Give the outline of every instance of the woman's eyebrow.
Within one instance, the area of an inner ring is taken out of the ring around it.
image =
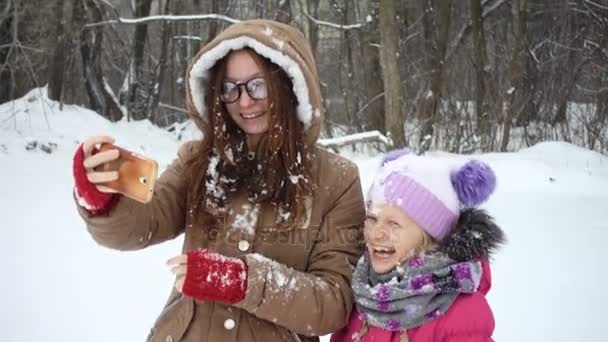
[[[239,79],[227,76],[225,77],[224,81],[239,82],[245,82],[255,78],[258,78],[263,76],[263,72],[258,72],[254,74],[249,76],[249,77],[243,79]]]

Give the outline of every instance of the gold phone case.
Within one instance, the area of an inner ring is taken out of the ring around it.
[[[102,144],[99,152],[116,148],[119,152],[119,159],[102,165],[95,169],[98,171],[118,171],[119,176],[117,180],[105,183],[103,185],[115,190],[121,194],[142,203],[148,203],[152,199],[155,182],[157,177],[158,167],[157,162],[152,159],[144,157],[125,149],[112,144]]]

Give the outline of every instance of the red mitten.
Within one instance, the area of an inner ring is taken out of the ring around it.
[[[93,216],[98,216],[108,213],[116,204],[120,198],[120,194],[106,193],[98,191],[94,184],[89,181],[86,174],[86,170],[83,164],[85,158],[82,144],[76,150],[73,160],[73,175],[75,183],[75,194],[79,204],[89,212]]]
[[[199,301],[207,300],[220,301],[227,303],[237,303],[245,297],[247,286],[247,267],[244,261],[236,258],[230,258],[205,250],[197,250],[187,253],[187,272],[182,292],[185,295],[193,298]]]

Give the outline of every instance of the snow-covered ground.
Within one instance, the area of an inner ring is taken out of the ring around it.
[[[32,341],[143,341],[165,300],[173,280],[164,262],[180,250],[181,239],[138,252],[117,252],[98,246],[89,236],[75,210],[72,198],[71,160],[74,149],[84,137],[101,132],[115,136],[119,144],[157,159],[162,167],[172,160],[180,143],[172,135],[146,122],[110,123],[90,111],[74,106],[65,106],[61,112],[57,105],[35,90],[23,98],[0,106],[0,211],[3,236],[0,240],[0,255],[6,266],[0,286],[2,340],[11,342]],[[604,323],[603,309],[608,307],[608,293],[603,287],[608,279],[603,268],[608,260],[602,247],[608,240],[608,157],[564,143],[553,142],[540,144],[516,153],[476,155],[494,166],[499,182],[497,192],[485,206],[495,217],[507,234],[509,241],[493,262],[494,285],[489,297],[497,322],[495,337],[496,341],[604,341],[608,335],[608,325]],[[368,188],[381,156],[344,153],[359,164],[364,189]]]

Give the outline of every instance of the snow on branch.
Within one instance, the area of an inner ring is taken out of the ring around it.
[[[159,102],[159,107],[161,107],[175,111],[183,113],[188,114],[188,112],[186,109],[174,106],[167,104],[161,102],[160,104]]]
[[[130,24],[134,25],[147,23],[161,21],[188,21],[211,20],[219,20],[231,23],[237,23],[241,20],[218,14],[204,14],[202,15],[160,15],[137,18],[123,18],[119,17],[116,19],[98,22],[85,25],[86,29],[87,28],[111,24]]]
[[[316,144],[326,148],[330,147],[334,148],[341,147],[347,145],[351,145],[356,143],[375,142],[379,142],[383,144],[388,147],[392,145],[392,141],[387,137],[375,129],[374,131],[364,132],[340,137],[336,138],[324,139],[319,139]]]
[[[202,41],[203,39],[201,37],[185,35],[181,35],[183,36],[174,36],[173,39],[177,39],[188,40]]]
[[[308,13],[303,9],[302,9],[305,16],[311,21],[318,25],[323,26],[329,27],[337,29],[346,30],[357,29],[361,29],[361,28],[366,25],[361,23],[357,24],[343,25],[325,21],[320,20],[315,18]],[[367,22],[371,22],[371,18],[369,15],[368,18]]]
[[[468,33],[473,25],[470,21],[462,26],[458,33],[456,37],[448,49],[445,59],[447,62],[456,51],[460,44],[464,41],[464,38]],[[483,10],[481,16],[482,20],[489,16],[493,12],[501,6],[507,2],[507,0],[498,0],[491,5],[486,7],[486,5],[490,0],[483,0],[481,4]]]
[[[588,4],[592,5],[596,7],[604,10],[608,10],[608,6],[599,4],[590,0],[585,0],[584,2]]]

